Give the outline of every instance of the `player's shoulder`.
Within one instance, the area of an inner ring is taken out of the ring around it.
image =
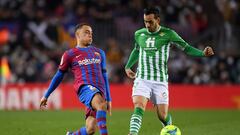
[[[137,29],[139,30],[135,31],[135,36],[141,35],[142,33],[146,33],[147,31],[147,29],[145,28],[140,28],[142,29]]]
[[[76,48],[72,48],[67,50],[63,53],[71,57],[73,57],[79,50]]]
[[[102,52],[100,51],[104,51],[103,50],[99,48],[94,46],[90,46],[90,48],[91,48],[95,51]]]
[[[100,48],[93,46],[90,47],[96,52],[102,54],[102,53],[105,54],[104,50],[103,50]]]
[[[174,30],[170,28],[163,26],[161,26],[161,30],[159,31],[164,32],[170,33],[174,32]]]

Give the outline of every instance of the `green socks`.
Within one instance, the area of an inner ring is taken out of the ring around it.
[[[144,110],[139,107],[136,107],[134,110],[134,112],[131,117],[130,122],[130,135],[137,135],[141,127],[143,114],[144,114]],[[172,123],[172,119],[170,114],[169,113],[164,121],[162,119],[161,121],[163,125],[164,126],[171,125]]]
[[[161,121],[163,124],[163,126],[172,125],[172,119],[170,114],[169,113],[164,121],[161,120]]]
[[[137,106],[134,110],[134,112],[131,118],[130,123],[130,134],[135,135],[137,135],[141,127],[142,119],[144,112],[144,110],[138,107]]]

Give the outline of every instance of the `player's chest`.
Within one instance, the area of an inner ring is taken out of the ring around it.
[[[159,50],[164,46],[168,44],[169,44],[169,37],[167,35],[163,34],[158,34],[160,35],[149,35],[141,36],[137,39],[139,40],[137,41],[140,47],[145,50]]]
[[[99,65],[101,62],[101,57],[99,52],[94,51],[91,51],[87,52],[80,52],[75,54],[72,60],[72,65],[75,66],[86,66],[90,65],[95,64]]]

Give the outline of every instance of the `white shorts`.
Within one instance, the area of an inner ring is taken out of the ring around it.
[[[134,85],[132,89],[132,96],[143,96],[149,99],[154,105],[159,104],[169,104],[169,96],[168,87],[168,83],[157,82],[155,81],[145,80],[138,78],[136,78],[134,82]]]

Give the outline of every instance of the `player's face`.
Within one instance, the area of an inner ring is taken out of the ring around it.
[[[79,29],[76,34],[77,34],[77,37],[82,45],[87,45],[91,44],[93,39],[92,38],[92,28],[90,26],[84,25],[85,26],[81,26],[83,27]]]
[[[160,21],[160,18],[156,18],[155,19],[154,14],[145,15],[144,13],[144,21],[145,27],[149,30],[147,31],[153,32],[157,31]]]

